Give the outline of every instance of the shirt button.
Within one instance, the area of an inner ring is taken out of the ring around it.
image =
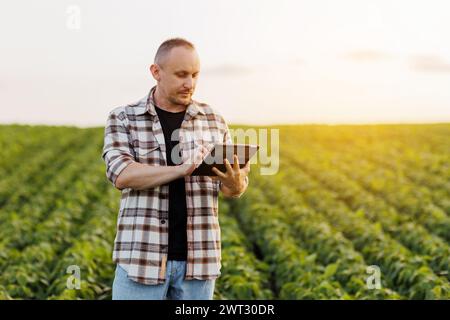
[[[161,222],[161,224],[165,224],[166,221],[163,219],[159,222]]]

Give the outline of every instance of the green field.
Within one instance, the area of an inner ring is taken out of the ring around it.
[[[251,166],[250,186],[244,196],[236,200],[220,200],[220,221],[222,236],[222,274],[216,283],[215,299],[450,299],[450,124],[428,125],[379,125],[339,126],[302,125],[280,127],[280,169],[278,174],[270,176],[259,175],[258,165]],[[101,158],[104,128],[88,128],[12,125],[2,125],[0,131],[0,299],[110,299],[114,268],[111,258],[120,194],[105,177],[105,165]],[[68,289],[66,268],[77,264],[81,269],[81,290]],[[370,276],[367,266],[378,266],[380,271],[381,288],[369,289],[365,280]]]

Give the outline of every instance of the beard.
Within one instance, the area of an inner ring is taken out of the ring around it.
[[[181,96],[181,97],[177,95],[178,96],[171,96],[169,99],[169,100],[172,104],[177,105],[188,106],[191,102],[191,95],[183,96]]]

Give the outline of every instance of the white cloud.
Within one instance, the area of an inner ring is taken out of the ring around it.
[[[450,73],[450,63],[441,57],[436,55],[418,55],[410,58],[410,65],[413,70],[421,72],[427,72],[446,73]]]

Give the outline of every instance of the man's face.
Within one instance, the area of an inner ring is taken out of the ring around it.
[[[164,60],[163,65],[158,68],[157,75],[153,74],[155,78],[158,82],[158,86],[165,98],[175,105],[187,105],[191,102],[191,98],[195,90],[197,80],[199,75],[200,67],[200,62],[196,51],[185,47],[175,47],[170,51],[168,55]]]

